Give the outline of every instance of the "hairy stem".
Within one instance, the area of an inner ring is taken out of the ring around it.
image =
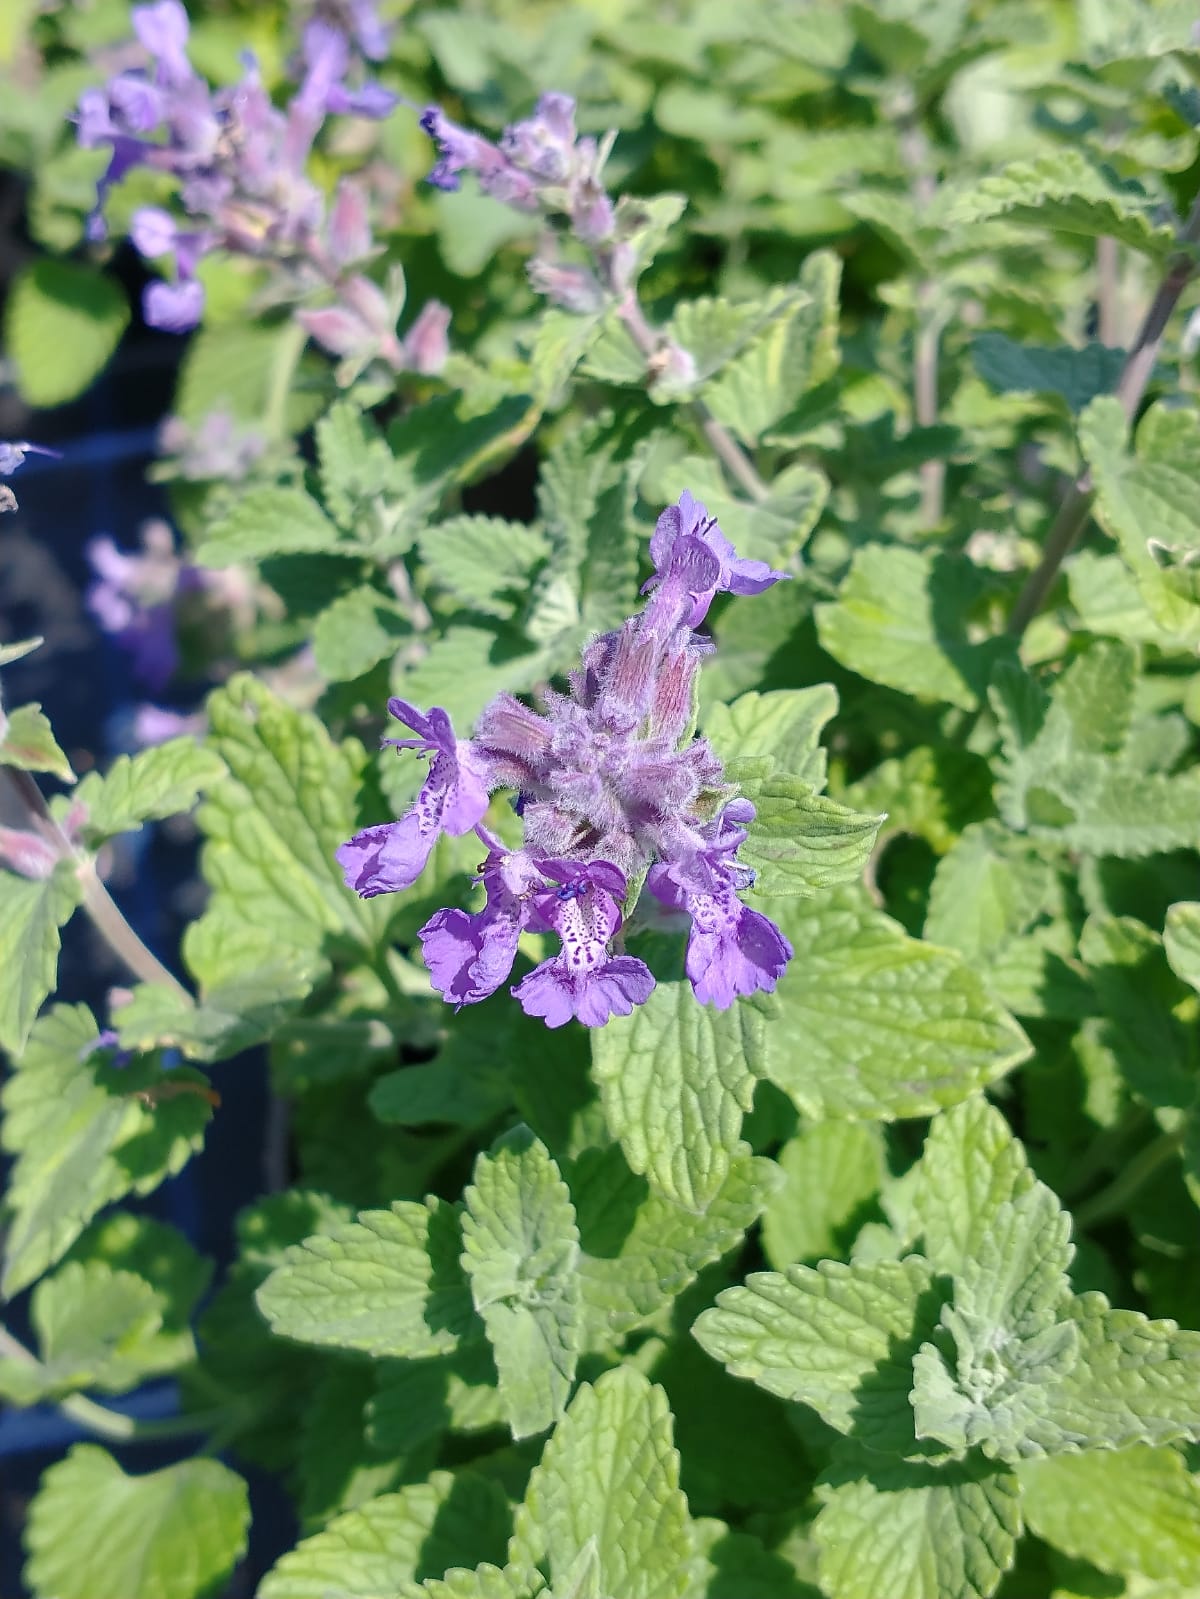
[[[711,449],[733,478],[751,499],[760,501],[766,499],[770,491],[751,460],[732,435],[711,413],[702,401],[694,400],[689,407]],[[618,313],[642,355],[649,361],[658,353],[658,342],[634,293],[630,291],[621,302]]]
[[[133,974],[142,980],[168,989],[185,999],[190,999],[187,990],[158,959],[132,928],[97,875],[93,860],[78,850],[73,842],[54,820],[38,785],[28,773],[12,768],[3,768],[3,774],[25,811],[32,826],[50,840],[63,858],[73,860],[81,887],[83,908],[105,940]]]
[[[1178,235],[1181,252],[1172,257],[1130,349],[1114,392],[1130,423],[1135,418],[1156,360],[1166,327],[1182,293],[1198,265],[1191,247],[1200,241],[1200,195]],[[1010,616],[1007,631],[1018,639],[1040,609],[1057,576],[1058,570],[1086,527],[1092,506],[1093,489],[1090,471],[1085,471],[1071,484],[1048,533],[1041,561],[1026,581]]]
[[[208,1432],[216,1423],[225,1419],[227,1413],[223,1410],[145,1420],[133,1417],[100,1404],[81,1394],[71,1394],[52,1402],[58,1411],[95,1435],[117,1442],[145,1442]],[[5,1328],[0,1325],[0,1354],[23,1365],[37,1367],[41,1364],[33,1353]]]
[[[1077,1229],[1085,1229],[1122,1213],[1132,1199],[1163,1165],[1178,1155],[1182,1142],[1182,1130],[1162,1134],[1139,1151],[1113,1181],[1075,1209],[1074,1216]]]

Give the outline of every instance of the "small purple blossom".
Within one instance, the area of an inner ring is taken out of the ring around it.
[[[462,835],[480,823],[488,805],[487,768],[473,744],[456,738],[446,711],[435,706],[427,716],[405,701],[395,697],[389,701],[389,713],[418,736],[412,739],[387,739],[384,743],[431,756],[429,774],[410,812],[401,820],[364,830],[339,848],[335,857],[344,870],[346,885],[365,898],[410,887],[419,877],[441,832]]]
[[[589,643],[565,690],[546,690],[539,711],[502,692],[482,711],[471,740],[456,739],[445,712],[437,707],[426,716],[401,700],[388,707],[417,737],[385,741],[432,756],[429,778],[408,816],[360,832],[337,852],[349,886],[365,897],[409,887],[422,872],[438,833],[476,831],[489,852],[478,873],[486,903],[475,913],[451,906],[436,912],[419,931],[422,952],[435,989],[453,1005],[479,1002],[496,991],[511,971],[522,931],[557,933],[563,946],[511,990],[526,1011],[556,1028],[572,1018],[596,1027],[646,1001],[655,981],[643,962],[615,947],[630,879],[645,883],[657,901],[691,919],[686,969],[698,999],[725,1009],[739,996],[774,987],[793,951],[768,918],[741,902],[754,874],[736,860],[754,809],[726,783],[721,762],[705,739],[695,736],[696,674],[712,643],[692,630],[717,591],[757,592],[783,575],[741,560],[701,505],[684,494],[673,518],[659,520],[652,595],[639,615]],[[521,850],[508,850],[480,825],[493,789],[512,789],[525,834]]]
[[[61,452],[26,441],[15,442],[9,441],[0,441],[0,476],[10,476],[23,465],[27,455],[34,454],[61,460]]]
[[[779,581],[790,580],[790,574],[772,569],[764,562],[740,558],[706,507],[685,490],[676,506],[669,507],[660,514],[649,546],[656,573],[644,586],[644,592],[668,581],[673,572],[699,567],[704,576],[687,585],[693,604],[684,622],[694,628],[703,620],[716,593],[727,592],[739,595],[756,595]],[[715,580],[710,581],[711,567],[696,556],[698,544],[718,563]]]

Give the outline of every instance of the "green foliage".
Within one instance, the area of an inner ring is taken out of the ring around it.
[[[31,771],[48,772],[69,783],[76,779],[66,757],[55,741],[50,723],[38,704],[19,706],[7,714],[0,712],[0,764]]]
[[[4,326],[5,344],[12,358],[20,394],[29,405],[49,408],[72,400],[87,390],[111,358],[130,320],[125,295],[115,282],[89,267],[52,259],[38,259],[23,269],[13,284],[6,303]]]

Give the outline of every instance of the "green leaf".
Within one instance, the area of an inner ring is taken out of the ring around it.
[[[883,1179],[884,1151],[879,1129],[875,1125],[839,1120],[828,1120],[811,1123],[783,1145],[776,1158],[783,1178],[776,1193],[767,1198],[763,1215],[762,1241],[767,1260],[775,1269],[844,1255],[855,1233],[870,1211]]]
[[[892,920],[865,905],[860,894],[844,889],[818,901],[790,900],[780,907],[780,924],[798,952],[777,986],[778,1016],[766,1031],[766,1076],[792,1098],[802,1115],[889,1119],[928,1114],[957,1102],[1006,1073],[1029,1053],[1022,1029],[987,994],[980,979],[954,954],[908,937]]]
[[[171,1076],[177,1092],[150,1107],[136,1096],[162,1083],[156,1060],[115,1070],[106,1051],[92,1051],[100,1029],[86,1007],[56,1006],[35,1025],[26,1048],[2,1093],[5,1112],[3,1148],[17,1156],[5,1200],[9,1217],[2,1290],[8,1297],[25,1287],[65,1253],[98,1210],[127,1193],[149,1194],[165,1176],[178,1172],[199,1144],[212,1107],[203,1093],[183,1091],[185,1086],[201,1088],[202,1079],[180,1067]]]
[[[491,1154],[480,1155],[464,1197],[462,1265],[470,1282],[474,1305],[482,1318],[495,1356],[501,1398],[513,1435],[518,1439],[544,1431],[561,1417],[572,1387],[581,1343],[582,1308],[578,1275],[579,1235],[570,1193],[547,1149],[526,1130]]]
[[[49,720],[43,713],[39,704],[28,704],[17,708],[7,715],[0,709],[0,764],[31,771],[49,772],[68,783],[75,782],[75,775],[66,757],[55,740]]]
[[[818,792],[824,787],[827,759],[819,741],[822,730],[838,711],[838,695],[832,685],[822,684],[805,689],[786,689],[742,694],[730,704],[715,704],[705,710],[702,721],[705,734],[725,763],[741,758],[762,756],[774,758],[778,770],[810,784]]]
[[[61,930],[82,900],[82,888],[72,862],[59,861],[47,879],[28,879],[0,870],[0,1046],[15,1056],[23,1049],[41,1005],[56,985]]]
[[[260,432],[271,407],[273,386],[292,371],[295,361],[296,325],[289,316],[271,324],[240,314],[225,324],[204,325],[189,340],[173,402],[174,413],[191,426],[198,427],[212,411],[223,412]],[[326,364],[315,355],[302,357],[280,421],[291,432],[300,433],[324,407],[328,381]]]
[[[650,1190],[645,1179],[630,1171],[618,1144],[584,1150],[567,1173],[577,1214],[582,1251],[577,1268],[590,1346],[605,1346],[652,1318],[688,1285],[701,1269],[735,1248],[778,1186],[778,1168],[771,1161],[750,1156],[744,1145],[734,1154],[728,1175],[702,1217]]]
[[[616,204],[615,236],[622,249],[623,270],[627,285],[632,287],[662,249],[674,225],[685,212],[687,201],[684,195],[662,193],[648,198],[623,195]]]
[[[837,601],[814,607],[821,644],[838,662],[868,679],[905,692],[971,709],[979,705],[996,662],[1014,655],[1013,641],[999,636],[977,641],[967,631],[971,610],[979,598],[987,577],[966,560],[898,546],[868,545],[857,551]]]
[[[688,982],[660,980],[647,1002],[627,1017],[615,1018],[592,1037],[592,1069],[601,1093],[607,1125],[621,1144],[631,1170],[648,1177],[652,1186],[668,1200],[702,1214],[725,1181],[744,1115],[751,1107],[755,1080],[763,1059],[766,1016],[752,1003],[743,1002],[722,1013],[697,1004]]]
[[[783,288],[771,291],[760,299],[736,303],[723,299],[701,297],[683,302],[678,306],[664,331],[664,337],[670,344],[683,350],[693,359],[694,371],[688,380],[672,382],[666,373],[654,383],[652,393],[655,399],[684,398],[728,364],[759,335],[777,321],[794,313],[805,303],[807,296],[795,288]]]
[[[779,1398],[812,1406],[827,1424],[875,1449],[898,1454],[918,1452],[909,1402],[913,1356],[933,1331],[943,1299],[928,1265],[917,1256],[898,1261],[876,1261],[848,1265],[826,1259],[816,1269],[794,1264],[785,1273],[761,1272],[718,1295],[716,1307],[701,1314],[692,1331],[702,1348],[735,1376],[747,1378]]]
[[[428,1578],[419,1591],[429,1599],[536,1599],[545,1591],[540,1575],[515,1567],[500,1568],[485,1564],[471,1570],[459,1567],[447,1570],[442,1578]]]
[[[930,890],[924,936],[932,942],[951,947],[973,962],[994,956],[1027,930],[1053,903],[1056,879],[1052,866],[1032,848],[995,822],[971,823],[938,864]]]
[[[865,815],[815,791],[810,783],[769,769],[768,757],[750,757],[731,761],[726,774],[754,804],[756,813],[738,860],[756,873],[754,891],[767,896],[810,896],[820,890],[860,878],[885,817]]]
[[[4,666],[23,658],[41,646],[44,641],[40,636],[7,644],[0,645],[0,666]]]
[[[269,556],[315,552],[330,552],[341,547],[338,529],[326,516],[317,502],[300,487],[253,487],[239,497],[229,512],[206,530],[206,535],[193,557],[200,565],[218,569],[235,563],[256,561]]]
[[[978,335],[971,344],[971,357],[978,375],[999,393],[1051,393],[1061,397],[1072,414],[1079,414],[1095,396],[1112,392],[1125,362],[1125,352],[1093,340],[1079,350],[1068,346],[1042,347],[1022,344],[999,332],[991,331]]]
[[[943,221],[951,227],[1004,217],[1011,221],[1093,238],[1108,236],[1158,261],[1168,257],[1175,245],[1176,229],[1155,220],[1160,204],[1133,185],[1122,185],[1094,164],[1080,151],[1065,147],[1027,161],[1014,162],[996,174],[982,179],[972,190],[949,200]]]
[[[316,617],[311,631],[317,669],[333,683],[359,678],[381,661],[392,657],[404,637],[411,635],[411,626],[396,601],[371,584],[364,584],[339,596]]]
[[[523,1565],[540,1567],[554,1587],[568,1577],[589,1541],[595,1539],[600,1593],[628,1599],[682,1599],[688,1588],[693,1547],[686,1500],[679,1487],[679,1460],[672,1441],[672,1421],[665,1393],[628,1365],[608,1371],[593,1385],[581,1386],[530,1477],[524,1503],[518,1512],[510,1557]]]
[[[148,1368],[139,1359],[139,1348],[152,1338],[162,1321],[158,1298],[151,1284],[131,1272],[114,1272],[101,1263],[70,1262],[38,1285],[32,1298],[31,1319],[37,1332],[39,1360],[34,1366],[13,1358],[0,1358],[0,1394],[22,1406],[92,1386],[114,1394],[136,1386]]]
[[[1097,1001],[1094,1007],[1105,1017],[1099,1029],[1101,1040],[1112,1053],[1120,1071],[1135,1093],[1152,1105],[1187,1109],[1193,1102],[1200,1057],[1195,1026],[1194,994],[1169,968],[1161,939],[1136,918],[1095,916],[1088,919],[1080,938],[1080,953],[1089,966]]]
[[[877,1599],[885,1593],[898,1599],[990,1599],[1013,1559],[1021,1525],[1018,1480],[1007,1470],[970,1463],[937,1468],[915,1464],[872,1468],[865,1474],[858,1463],[831,1471],[817,1490],[824,1502],[812,1529],[819,1553],[821,1590],[832,1599]]]
[[[1192,902],[1178,902],[1168,908],[1164,933],[1164,949],[1171,968],[1180,979],[1200,992],[1200,904]]]
[[[316,952],[331,933],[370,944],[391,914],[347,890],[334,852],[355,831],[359,769],[347,745],[336,746],[317,717],[287,707],[255,678],[241,673],[209,697],[210,747],[224,760],[229,774],[211,788],[198,817],[207,839],[202,864],[214,897],[189,936],[189,960],[207,925],[221,930],[216,957],[197,973],[208,984],[237,974],[238,960],[229,971],[219,959],[219,945],[229,938],[222,918],[252,928],[260,951],[263,939],[280,953],[290,950]]]
[[[533,571],[548,553],[544,535],[527,524],[486,516],[459,516],[423,529],[419,541],[421,558],[434,580],[470,610],[504,619],[511,617],[531,580]]]
[[[1173,1448],[1133,1447],[1116,1452],[1100,1451],[1025,1462],[1018,1468],[1025,1520],[1034,1534],[1070,1556],[1084,1558],[1102,1570],[1187,1584],[1200,1568],[1200,1479],[1190,1473],[1182,1454]]]
[[[452,1352],[475,1325],[469,1289],[459,1264],[461,1237],[456,1209],[433,1198],[422,1204],[398,1200],[389,1211],[362,1211],[355,1222],[306,1240],[266,1279],[255,1300],[276,1333],[301,1342],[361,1351],[371,1355],[419,1359]]]
[[[246,1483],[226,1466],[211,1458],[185,1461],[145,1475],[128,1476],[103,1448],[81,1443],[45,1473],[31,1508],[25,1537],[29,1556],[24,1575],[35,1593],[69,1599],[203,1599],[222,1585],[246,1549],[250,1515]]]
[[[258,1587],[258,1599],[364,1599],[421,1599],[422,1580],[443,1572],[461,1559],[502,1560],[511,1523],[507,1501],[499,1485],[467,1471],[456,1475],[439,1470],[424,1483],[415,1483],[347,1512],[282,1556]]]
[[[449,1431],[464,1434],[505,1426],[506,1420],[497,1385],[497,1375],[490,1345],[482,1340],[464,1345],[452,1355],[422,1360],[389,1361],[378,1370],[375,1396],[368,1406],[367,1436],[373,1447],[382,1452],[407,1455],[426,1441]]]
[[[119,756],[103,776],[91,772],[79,784],[72,801],[87,808],[85,828],[89,839],[96,842],[139,827],[144,821],[168,817],[191,808],[200,793],[216,784],[225,774],[225,765],[216,751],[183,736],[149,748],[133,756]]]
[[[802,298],[794,301],[790,314],[773,317],[772,325],[701,390],[702,398],[716,419],[751,444],[795,407],[802,394],[829,378],[837,368],[840,259],[831,251],[817,251],[806,258],[797,282]],[[790,291],[775,289],[772,307],[776,310]]]
[[[439,638],[435,639],[423,657],[394,674],[393,691],[419,704],[443,706],[462,736],[472,727],[481,710],[501,691],[520,692],[546,676],[547,655],[540,651],[522,651],[512,635],[503,636],[492,628],[454,624]]]
[[[198,1002],[157,984],[140,983],[115,1018],[122,1047],[145,1051],[155,1047],[179,1049],[187,1058],[207,1062],[226,1059],[270,1038],[311,993],[316,963],[291,951],[266,964],[206,988]]]
[[[378,500],[397,487],[398,472],[392,452],[373,420],[351,401],[344,399],[336,402],[317,423],[315,429],[322,496],[327,510],[342,529],[353,535],[360,521],[369,519]]]
[[[82,394],[100,373],[116,349],[131,317],[122,287],[88,266],[43,256],[20,270],[8,295],[4,324],[4,343],[12,359],[18,391],[27,404],[41,408],[57,406]]]
[[[1094,513],[1102,528],[1117,541],[1151,615],[1160,626],[1169,628],[1194,627],[1196,612],[1192,569],[1200,555],[1200,514],[1187,490],[1200,466],[1200,420],[1189,410],[1153,405],[1137,427],[1135,452],[1129,449],[1127,419],[1116,397],[1101,397],[1091,403],[1080,418],[1079,441],[1095,487]]]

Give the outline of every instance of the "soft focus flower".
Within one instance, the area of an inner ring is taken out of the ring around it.
[[[757,563],[743,562],[702,507],[687,494],[656,532],[654,592],[640,614],[588,644],[565,692],[546,691],[539,711],[502,692],[481,713],[471,740],[457,738],[443,709],[425,715],[396,699],[388,707],[418,737],[388,742],[432,755],[429,777],[408,816],[360,832],[337,851],[348,885],[364,897],[407,888],[420,876],[438,833],[475,830],[489,852],[478,873],[487,901],[473,914],[452,906],[434,913],[418,934],[434,988],[454,1005],[478,1002],[496,991],[511,970],[522,931],[558,933],[563,947],[512,990],[526,1011],[557,1027],[572,1017],[594,1027],[646,1000],[654,981],[644,963],[614,948],[629,880],[646,881],[657,900],[691,918],[686,970],[699,999],[725,1009],[739,996],[774,987],[792,952],[770,920],[740,901],[754,877],[736,858],[754,809],[725,782],[722,764],[705,739],[693,737],[697,670],[712,644],[693,631],[716,591],[757,592],[783,576]],[[480,825],[491,790],[514,789],[525,834],[521,850],[508,850]]]

